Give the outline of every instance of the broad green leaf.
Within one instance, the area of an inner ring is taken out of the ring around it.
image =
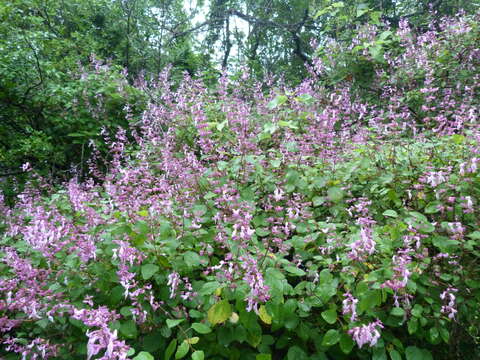
[[[444,327],[440,327],[439,332],[440,330],[440,335],[443,341],[447,344],[449,343],[450,334],[448,329]]]
[[[172,328],[183,322],[186,319],[167,319],[166,321],[168,328]]]
[[[270,354],[257,354],[255,360],[272,360],[272,355]]]
[[[323,204],[325,201],[326,200],[325,197],[316,196],[311,200],[313,200],[313,204],[316,208],[317,207]]]
[[[136,338],[138,333],[137,328],[135,321],[131,320],[126,320],[128,321],[123,322],[120,327],[120,332],[126,337],[132,339]]]
[[[424,208],[425,213],[430,214],[434,214],[440,212],[439,206],[442,204],[438,201],[434,201],[430,203]]]
[[[373,352],[372,360],[389,360],[387,359],[387,355],[386,353],[385,348],[375,348],[374,347]]]
[[[231,316],[232,312],[231,306],[227,300],[223,300],[215,304],[208,310],[207,317],[209,322],[213,325],[215,325],[226,321]]]
[[[200,339],[199,337],[192,337],[187,339],[186,338],[187,343],[193,345],[198,343]]]
[[[340,333],[337,331],[339,330],[331,329],[327,331],[327,332],[324,336],[322,341],[322,345],[325,346],[332,346],[339,342],[341,337]]]
[[[445,236],[433,236],[432,241],[433,245],[441,250],[441,251],[446,252],[450,251],[455,248],[459,245],[459,241],[451,239]]]
[[[380,40],[384,40],[391,36],[393,33],[392,31],[388,30],[387,31],[383,31],[380,35],[379,38]]]
[[[141,210],[137,212],[138,215],[143,217],[147,217],[149,214],[150,213],[146,210]]]
[[[327,190],[328,197],[329,199],[334,202],[338,202],[342,200],[344,196],[344,193],[342,189],[338,187],[332,187]]]
[[[363,294],[360,298],[360,300],[358,306],[359,310],[363,312],[363,311],[372,309],[377,306],[381,304],[382,299],[381,298],[381,292],[377,290],[370,290]]]
[[[321,314],[322,318],[328,323],[330,324],[334,324],[335,323],[337,319],[337,315],[336,310],[332,309],[324,311]]]
[[[261,305],[259,308],[258,314],[261,320],[266,324],[270,325],[272,322],[272,317],[268,314],[266,309],[264,305]]]
[[[416,319],[412,319],[408,321],[407,324],[408,333],[411,334],[415,334],[418,329],[418,320]]]
[[[413,316],[419,318],[421,315],[423,311],[423,307],[421,305],[417,304],[415,304],[411,312]]]
[[[452,135],[452,139],[455,144],[459,145],[465,142],[465,136],[457,134],[453,134],[455,135]]]
[[[472,239],[476,240],[480,240],[480,231],[475,231],[473,232],[468,235],[467,236]]]
[[[205,324],[201,323],[193,323],[191,326],[197,333],[202,334],[207,334],[211,332],[212,331],[210,327]]]
[[[273,100],[268,103],[267,107],[271,110],[272,110],[285,103],[288,99],[288,97],[284,95],[277,95]]]
[[[169,360],[175,351],[177,344],[177,340],[175,339],[173,339],[170,343],[165,351],[165,355],[164,353],[165,360]]]
[[[200,350],[199,350],[192,352],[192,360],[204,360],[204,351]]]
[[[398,217],[398,213],[394,210],[390,209],[383,212],[384,217],[385,216],[396,218]]]
[[[199,266],[201,262],[201,261],[200,257],[198,253],[191,251],[189,251],[185,253],[183,257],[185,262],[188,265],[186,266],[192,267]]]
[[[178,348],[175,354],[175,358],[176,360],[181,359],[188,353],[189,349],[189,342],[188,344],[187,340],[184,340],[180,346]]]
[[[405,352],[406,360],[432,360],[432,356],[428,350],[418,348],[414,346],[410,346],[406,348]]]
[[[354,346],[354,342],[351,337],[347,334],[345,334],[345,333],[341,335],[339,343],[340,349],[341,349],[343,353],[348,354],[351,352]]]
[[[287,272],[293,275],[298,276],[302,276],[306,275],[306,272],[301,269],[298,268],[293,266],[286,266],[285,269]]]
[[[303,349],[298,346],[294,345],[295,346],[290,347],[287,354],[287,360],[306,360],[309,358],[305,351]]]
[[[404,309],[399,307],[396,307],[391,310],[391,314],[394,316],[398,316],[400,317],[405,315],[405,311]]]
[[[208,282],[204,284],[203,285],[199,292],[199,295],[210,295],[214,293],[220,286],[220,283],[216,281],[211,281],[213,282]]]
[[[402,358],[399,352],[394,349],[390,349],[389,351],[389,355],[391,359],[392,360],[402,360]]]
[[[150,353],[143,351],[140,352],[140,353],[133,358],[133,360],[154,360],[154,358]]]
[[[153,264],[146,264],[141,267],[141,271],[142,277],[144,280],[147,280],[151,278],[154,274],[158,272],[160,268],[157,265]]]
[[[309,94],[305,93],[296,98],[296,100],[303,103],[307,104],[311,105],[310,104],[314,103],[315,99]]]
[[[430,328],[428,333],[431,341],[433,343],[437,343],[440,338],[440,334],[438,329],[435,327],[431,327],[433,328]]]

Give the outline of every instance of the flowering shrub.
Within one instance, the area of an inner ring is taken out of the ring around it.
[[[135,144],[129,143],[124,130],[108,141],[112,160],[104,177],[91,160],[91,178],[83,183],[73,179],[58,190],[45,183],[29,188],[20,195],[14,209],[1,205],[0,276],[0,355],[7,359],[179,359],[189,356],[194,360],[207,359],[426,359],[477,358],[480,318],[478,303],[480,298],[478,208],[480,198],[478,106],[478,82],[460,78],[452,89],[449,82],[433,84],[435,72],[429,73],[428,64],[438,64],[438,57],[416,68],[432,47],[442,52],[452,31],[460,38],[476,39],[477,47],[468,45],[452,67],[478,67],[478,25],[470,18],[447,19],[441,33],[430,32],[431,41],[401,42],[415,35],[405,26],[396,34],[404,50],[385,54],[386,61],[413,78],[425,69],[428,74],[416,85],[378,71],[376,80],[383,95],[378,102],[356,96],[342,81],[334,88],[326,87],[314,76],[295,88],[273,89],[267,94],[245,74],[237,80],[222,77],[215,91],[188,77],[174,90],[166,71],[152,87],[151,101],[140,122],[131,128]],[[401,96],[417,90],[428,109],[414,116]]]

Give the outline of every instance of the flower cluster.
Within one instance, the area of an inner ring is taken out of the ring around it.
[[[384,327],[381,321],[377,319],[377,320],[368,324],[352,328],[348,332],[352,337],[357,344],[360,349],[363,345],[367,344],[371,347],[376,345],[377,342],[381,335],[377,328],[383,329]]]

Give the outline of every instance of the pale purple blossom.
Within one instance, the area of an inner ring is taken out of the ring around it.
[[[371,347],[375,345],[381,336],[379,331],[377,328],[382,328],[384,327],[381,321],[377,319],[377,320],[368,324],[352,328],[348,332],[352,337],[357,344],[360,349],[363,345],[367,344]]]
[[[350,292],[348,292],[344,294],[345,298],[342,303],[343,307],[342,312],[343,315],[350,315],[350,321],[353,322],[357,320],[357,316],[356,307],[359,300],[353,296]]]
[[[89,331],[86,334],[88,338],[87,347],[87,360],[90,360],[94,356],[98,354],[102,351],[104,351],[103,355],[100,360],[127,360],[127,354],[130,348],[124,341],[118,340],[117,335],[117,330],[112,331],[106,326],[102,326],[99,330]]]
[[[167,286],[171,287],[170,288],[170,297],[171,299],[175,298],[175,297],[177,293],[178,287],[181,281],[180,275],[176,272],[173,272],[168,275],[168,279]]]
[[[440,298],[440,299],[444,301],[444,304],[441,309],[441,313],[447,315],[449,319],[455,319],[455,316],[457,312],[456,305],[456,297],[454,293],[458,292],[458,289],[452,287],[448,287],[445,291],[441,293]]]

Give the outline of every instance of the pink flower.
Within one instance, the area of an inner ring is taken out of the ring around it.
[[[343,307],[342,314],[345,315],[350,314],[350,321],[353,322],[357,320],[356,306],[358,302],[358,299],[354,298],[351,294],[352,293],[348,292],[344,294],[345,299],[342,301]]]
[[[352,337],[357,344],[360,349],[363,345],[367,344],[371,347],[375,345],[380,337],[380,333],[376,327],[382,328],[384,327],[381,321],[377,319],[376,321],[371,323],[350,329],[348,332]]]

